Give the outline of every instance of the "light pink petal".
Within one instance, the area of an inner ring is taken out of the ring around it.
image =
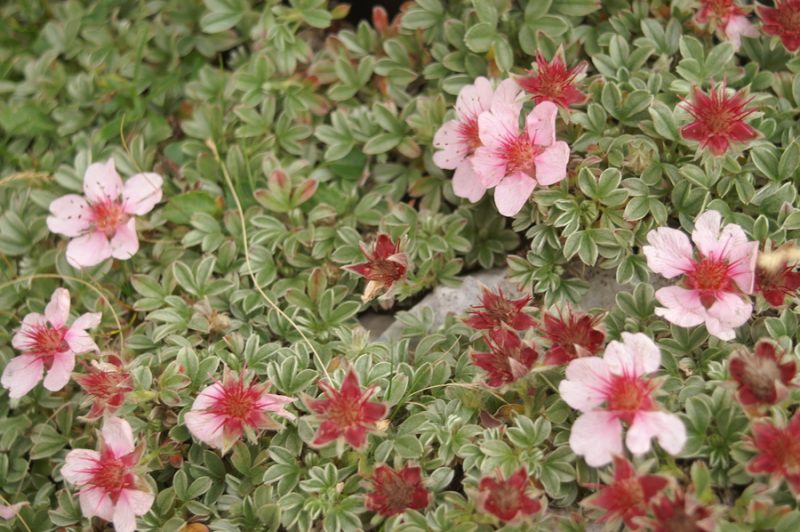
[[[740,295],[729,293],[719,294],[717,300],[708,310],[705,322],[708,333],[723,340],[732,340],[735,336],[735,329],[743,325],[748,321],[752,314],[753,308],[751,303],[745,301]]]
[[[479,134],[482,143],[486,146],[492,148],[501,148],[506,141],[517,138],[520,134],[519,125],[519,116],[521,105],[507,104],[504,103],[493,106],[492,110],[481,113],[478,118]]]
[[[613,341],[608,344],[603,358],[610,372],[616,375],[631,375],[636,377],[657,371],[660,367],[661,355],[658,347],[651,338],[644,334],[622,332],[622,341]]]
[[[521,94],[521,89],[516,81],[512,78],[507,78],[500,83],[495,90],[491,102],[491,106],[509,104],[513,105],[517,103],[517,97]]]
[[[489,108],[492,102],[493,89],[490,81],[484,77],[478,77],[475,81],[473,85],[468,85],[462,88],[457,98],[455,108],[459,118],[471,118],[478,115]]]
[[[462,161],[466,158],[469,152],[469,146],[465,141],[460,133],[460,122],[456,120],[450,120],[442,125],[437,131],[434,137],[433,146],[438,150],[433,156],[433,161],[439,168],[452,170],[457,168]]]
[[[595,410],[581,415],[572,426],[569,442],[571,448],[575,454],[583,456],[587,464],[592,467],[600,467],[611,462],[615,455],[621,455],[623,451],[622,438],[622,425],[610,412]]]
[[[549,101],[545,101],[536,105],[526,118],[526,130],[529,137],[535,144],[543,146],[548,146],[554,143],[556,138],[555,133],[555,124],[558,108],[555,104]]]
[[[734,50],[738,51],[741,45],[741,36],[755,38],[759,37],[759,32],[745,16],[736,15],[731,17],[730,17],[727,23],[724,27],[724,33],[734,47]]]
[[[122,193],[123,205],[124,213],[141,216],[151,211],[154,207],[162,198],[162,190],[163,180],[160,175],[153,173],[140,173],[132,176],[125,182]]]
[[[10,398],[14,399],[22,397],[35,387],[42,377],[44,367],[41,359],[33,355],[21,355],[10,360],[4,370],[0,382],[4,388],[8,389]]]
[[[648,232],[647,239],[650,245],[643,246],[643,250],[650,270],[667,278],[672,278],[684,274],[692,269],[694,264],[693,251],[690,241],[685,233],[668,227],[662,227]]]
[[[727,257],[731,250],[748,242],[746,235],[741,227],[736,224],[728,224],[722,227],[722,218],[719,212],[711,210],[704,213],[695,221],[695,228],[692,234],[692,239],[704,257],[720,258]]]
[[[84,175],[84,182],[83,186],[85,196],[91,204],[109,200],[113,201],[118,199],[123,190],[122,180],[116,170],[113,157],[105,162],[91,164]]]
[[[472,165],[471,159],[466,159],[459,164],[453,176],[453,189],[456,196],[467,199],[471,202],[474,203],[480,200],[486,192],[486,187],[484,187],[479,177],[475,172]]]
[[[75,320],[72,324],[70,328],[72,330],[81,330],[92,329],[101,323],[102,313],[84,313]]]
[[[266,394],[265,392],[259,402],[259,408],[266,412],[270,412],[290,420],[296,418],[293,414],[285,409],[285,406],[294,402],[293,398],[285,396],[273,394]]]
[[[65,462],[61,469],[61,474],[65,480],[77,486],[81,486],[86,484],[93,478],[93,471],[100,459],[100,454],[94,450],[84,449],[76,449],[70,451],[65,458]]]
[[[61,197],[51,202],[49,209],[52,216],[48,216],[46,222],[51,232],[70,237],[76,237],[88,231],[91,227],[89,206],[85,199],[81,196],[76,194],[70,194]]]
[[[656,307],[655,314],[666,319],[669,322],[682,327],[692,327],[702,324],[706,319],[706,310],[702,304],[698,294],[691,290],[676,286],[660,288],[655,294],[656,298],[664,307]]]
[[[0,504],[0,518],[5,520],[9,520],[15,517],[19,513],[20,509],[28,504],[27,502],[15,503],[17,504],[8,505]]]
[[[656,438],[663,449],[673,455],[677,454],[682,450],[687,438],[685,426],[678,416],[670,413],[657,411],[637,412],[632,424],[628,430],[626,438],[626,446],[633,454],[638,456],[649,452],[651,448],[651,439]]]
[[[610,376],[607,365],[604,360],[599,357],[585,357],[572,360],[566,370],[566,378],[560,382],[559,391],[562,398],[569,406],[583,412],[587,412],[597,408],[606,401],[606,391]]]
[[[92,351],[99,352],[99,348],[90,335],[86,331],[72,328],[65,337],[65,339],[70,348],[75,354],[80,354]]]
[[[562,141],[556,141],[534,158],[536,174],[536,181],[541,185],[550,185],[561,181],[567,177],[567,165],[569,160],[570,150],[568,145]]]
[[[99,488],[86,488],[80,491],[79,499],[82,513],[85,517],[90,518],[96,516],[107,521],[111,522],[114,514],[114,505],[110,495],[105,491]]]
[[[751,241],[746,243],[733,245],[727,256],[729,262],[732,266],[730,272],[733,280],[742,292],[749,294],[753,293],[755,280],[755,274],[759,248],[759,243],[755,241]]]
[[[64,325],[69,317],[70,303],[70,295],[67,289],[61,288],[57,288],[52,295],[50,301],[47,305],[44,312],[46,318],[54,327],[60,327]]]
[[[113,522],[116,532],[134,532],[136,528],[136,517],[147,513],[151,507],[154,501],[154,495],[140,490],[133,490],[127,489],[122,491],[114,509]]]
[[[111,256],[111,247],[107,237],[102,232],[93,232],[71,240],[67,246],[66,255],[67,260],[70,265],[76,268],[82,268],[96,266]]]
[[[223,429],[224,419],[217,415],[201,410],[193,410],[185,414],[184,419],[184,423],[192,435],[200,441],[212,447],[223,449]]]
[[[482,186],[486,189],[494,187],[505,177],[507,167],[506,160],[498,150],[483,146],[476,149],[475,153],[471,159],[473,172],[477,175]]]
[[[114,456],[119,457],[129,454],[135,450],[132,429],[128,422],[118,417],[114,416],[106,419],[101,432],[105,447],[111,449]]]
[[[126,260],[130,258],[138,251],[139,245],[138,237],[136,231],[136,220],[133,216],[127,223],[119,226],[116,231],[110,242],[111,256],[117,259]]]
[[[525,204],[531,195],[536,185],[536,181],[529,176],[520,171],[505,178],[499,183],[495,189],[494,199],[499,213],[505,216],[513,216],[517,214]]]
[[[20,328],[12,339],[12,345],[15,349],[22,350],[26,350],[30,348],[32,344],[31,339],[29,335],[36,329],[42,327],[47,327],[47,319],[44,315],[37,313],[29,313],[24,317]]]
[[[68,383],[75,365],[75,354],[71,351],[67,351],[54,355],[53,360],[53,364],[47,372],[44,382],[44,387],[50,391],[59,391]]]

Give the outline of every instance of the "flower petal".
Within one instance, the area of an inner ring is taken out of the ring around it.
[[[592,467],[600,467],[610,463],[615,455],[623,454],[622,437],[622,427],[620,423],[611,413],[604,411],[591,411],[583,414],[574,422],[571,432],[569,442],[574,453],[583,456],[587,464]]]
[[[222,439],[223,435],[224,420],[222,417],[206,411],[194,409],[184,415],[184,423],[192,435],[200,441],[210,446],[221,449],[223,445]]]
[[[133,452],[135,448],[134,443],[132,429],[128,422],[118,417],[114,416],[106,420],[101,431],[105,447],[110,449],[115,457],[120,457]]]
[[[109,494],[105,491],[99,488],[92,487],[81,490],[79,498],[82,513],[85,517],[90,518],[96,516],[107,521],[112,521],[114,513],[114,504]]]
[[[727,257],[729,262],[732,266],[730,272],[731,277],[743,293],[748,294],[752,294],[754,290],[757,263],[759,248],[759,243],[756,241],[749,242],[733,245],[728,253]]]
[[[163,180],[160,175],[153,173],[140,173],[132,176],[125,182],[122,193],[123,205],[123,211],[128,214],[141,216],[150,212],[153,208],[162,198],[162,190]]]
[[[550,185],[561,181],[567,177],[567,165],[569,160],[570,150],[569,146],[563,141],[556,141],[535,158],[536,180],[540,185]]]
[[[479,130],[479,135],[484,146],[492,148],[497,147],[501,147],[506,140],[516,138],[519,134],[519,116],[521,105],[501,103],[493,107],[491,111],[481,113],[478,118]]]
[[[648,232],[647,239],[650,245],[643,246],[643,250],[650,270],[668,279],[684,274],[692,269],[694,263],[692,246],[685,233],[671,228],[662,227]]]
[[[606,399],[605,391],[610,377],[605,361],[599,357],[586,357],[573,360],[566,369],[566,379],[560,382],[559,391],[563,400],[570,406],[583,412],[587,412],[600,406]]]
[[[506,161],[499,150],[483,146],[477,148],[471,160],[473,170],[478,177],[481,185],[486,189],[494,187],[505,177],[507,166]]]
[[[66,255],[67,260],[70,265],[78,269],[95,266],[99,264],[111,256],[111,246],[105,234],[100,232],[92,232],[71,240],[67,246]]]
[[[95,327],[100,324],[102,317],[102,313],[84,313],[75,320],[72,324],[70,328],[72,330],[82,330],[91,329]]]
[[[521,172],[517,172],[502,179],[495,189],[494,200],[498,210],[501,215],[510,217],[516,215],[523,207],[530,197],[536,185],[536,181],[529,176]]]
[[[637,413],[627,433],[626,440],[626,447],[636,456],[647,453],[651,447],[651,439],[656,438],[663,449],[673,455],[677,454],[682,450],[687,438],[685,426],[677,415],[665,412],[655,411],[646,411]]]
[[[707,311],[705,322],[708,333],[723,340],[732,340],[735,336],[735,329],[746,323],[752,314],[753,306],[739,295],[730,293],[725,293],[718,295],[717,300]]]
[[[526,126],[527,134],[534,144],[542,146],[548,146],[554,143],[556,138],[555,133],[555,123],[558,110],[557,105],[549,101],[545,101],[536,105],[526,118]]]
[[[84,449],[74,449],[69,452],[65,458],[65,462],[61,469],[61,475],[67,481],[77,486],[81,486],[86,484],[92,479],[94,470],[100,460],[100,454],[94,450]]]
[[[50,301],[47,305],[44,312],[46,318],[54,327],[60,327],[64,325],[69,317],[70,303],[70,295],[67,289],[61,288],[57,288],[53,293]]]
[[[722,227],[722,217],[719,212],[711,210],[700,215],[695,222],[695,227],[692,233],[692,239],[704,257],[727,258],[730,251],[739,245],[746,244],[748,240],[742,228],[736,224],[728,224]]]
[[[462,137],[460,131],[460,122],[456,120],[450,120],[442,125],[437,131],[433,140],[433,145],[438,151],[434,152],[433,159],[434,163],[440,168],[450,170],[455,169],[462,163],[469,153],[469,146]]]
[[[75,365],[75,354],[71,351],[67,351],[54,355],[53,360],[53,365],[48,371],[44,381],[44,387],[50,391],[59,391],[68,383]]]
[[[466,159],[459,164],[453,176],[453,191],[456,196],[467,199],[471,202],[474,203],[480,200],[487,190],[474,170],[470,159]]]
[[[89,205],[82,196],[75,194],[70,194],[61,197],[51,202],[49,208],[51,215],[47,217],[47,225],[51,232],[70,237],[76,237],[88,231],[91,226]]]
[[[116,532],[134,532],[136,528],[136,516],[143,515],[147,513],[153,504],[154,498],[153,494],[138,490],[124,489],[121,492],[114,508],[113,523]]]
[[[35,313],[28,313],[23,319],[21,326],[12,339],[12,345],[15,349],[22,350],[28,350],[34,343],[32,340],[31,336],[37,328],[47,327],[47,319],[43,314]]]
[[[34,355],[23,354],[10,360],[4,370],[0,382],[4,388],[8,389],[10,398],[14,399],[22,397],[35,387],[42,378],[44,366],[40,358]]]
[[[117,200],[122,193],[123,189],[122,181],[116,170],[114,159],[111,158],[106,161],[91,164],[86,171],[83,184],[84,194],[90,203],[96,203],[110,200],[112,201]]]
[[[521,92],[521,89],[516,81],[512,78],[508,78],[499,83],[492,96],[491,101],[491,106],[507,104],[513,105],[517,103],[517,99]]]
[[[474,117],[487,110],[492,103],[493,90],[491,82],[486,77],[478,77],[472,85],[466,85],[460,90],[455,107],[457,113],[460,118],[467,118]]]
[[[111,256],[121,260],[126,260],[132,257],[138,251],[139,245],[138,237],[136,231],[136,219],[132,216],[125,224],[118,226],[116,231],[110,242]]]
[[[20,509],[28,504],[28,502],[21,502],[16,504],[8,505],[0,504],[0,518],[5,520],[9,520],[15,517],[19,513]]]
[[[603,358],[610,372],[617,375],[631,375],[636,377],[657,371],[660,366],[661,357],[660,350],[650,337],[642,333],[633,333],[622,332],[622,341],[613,341],[608,344]]]
[[[691,327],[699,325],[705,322],[707,313],[705,308],[702,304],[699,296],[695,291],[676,286],[660,288],[655,294],[656,298],[664,307],[656,307],[655,314],[666,319],[669,322],[682,327]]]

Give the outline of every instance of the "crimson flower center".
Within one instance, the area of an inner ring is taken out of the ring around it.
[[[504,484],[495,488],[492,493],[491,496],[492,501],[501,514],[507,515],[516,513],[519,506],[519,489]]]
[[[617,481],[617,485],[614,491],[617,507],[626,509],[634,508],[640,505],[644,502],[644,491],[641,484],[637,478],[630,478]]]
[[[90,205],[91,218],[97,231],[103,232],[110,237],[114,234],[119,226],[127,222],[129,216],[123,211],[123,207],[120,202],[109,200],[106,200]]]
[[[638,411],[652,409],[652,385],[650,381],[625,375],[620,376],[613,376],[607,391],[607,406],[608,410],[621,413],[621,418],[628,423],[632,422],[634,414]]]
[[[331,402],[328,414],[331,420],[339,427],[348,427],[357,424],[360,420],[360,402],[349,400],[344,397],[334,397]]]
[[[239,420],[246,420],[256,409],[256,397],[247,390],[241,387],[235,388],[225,390],[220,406],[221,414],[225,416]]]
[[[743,379],[753,394],[763,401],[770,401],[774,398],[775,382],[780,380],[781,376],[780,369],[774,361],[769,359],[754,356],[744,364],[744,372]]]
[[[463,140],[469,147],[470,153],[482,145],[479,135],[479,128],[477,114],[459,123],[459,133]]]
[[[386,498],[388,506],[395,509],[406,509],[410,504],[412,500],[412,493],[413,487],[408,485],[399,475],[393,474],[383,481],[382,491]]]
[[[133,477],[126,466],[121,459],[108,457],[106,456],[97,462],[97,467],[93,473],[91,484],[103,490],[112,494],[112,497],[117,496],[124,489],[134,487]]]
[[[729,288],[730,280],[730,266],[727,261],[713,258],[703,258],[699,262],[695,263],[694,270],[687,275],[687,280],[690,288],[698,290],[705,290],[712,291],[725,290]]]
[[[65,327],[60,327],[38,326],[28,334],[32,344],[31,353],[41,356],[47,357],[51,357],[59,353],[64,352],[69,350],[69,346],[65,339],[67,331]]]
[[[531,176],[535,176],[535,158],[544,150],[539,146],[535,145],[530,139],[526,131],[516,137],[511,138],[506,141],[504,148],[507,164],[507,170],[509,174],[521,171]]]

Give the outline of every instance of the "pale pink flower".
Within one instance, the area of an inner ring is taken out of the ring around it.
[[[729,18],[727,22],[723,24],[723,31],[733,46],[735,51],[741,47],[741,37],[758,38],[760,35],[758,29],[751,23],[747,17],[737,15]]]
[[[464,198],[474,203],[481,199],[486,190],[472,166],[472,154],[481,144],[478,125],[478,117],[492,106],[499,103],[513,104],[521,90],[513,79],[506,79],[498,85],[497,89],[493,89],[491,81],[484,77],[478,77],[474,84],[463,87],[459,93],[455,107],[457,118],[444,123],[434,135],[433,146],[438,150],[433,157],[434,162],[439,168],[455,170],[453,177],[453,188],[456,196]]]
[[[96,516],[113,523],[117,532],[133,532],[136,527],[136,518],[147,513],[154,502],[154,496],[141,476],[137,475],[134,470],[139,461],[142,448],[135,448],[132,430],[128,422],[117,417],[110,417],[105,422],[101,432],[102,438],[99,452],[87,449],[74,449],[67,454],[61,473],[65,480],[81,488],[79,494],[80,505],[83,515],[88,518]]]
[[[685,426],[677,415],[660,410],[653,396],[659,386],[658,382],[646,376],[658,370],[661,358],[660,350],[650,338],[641,333],[622,333],[622,341],[611,341],[607,347],[603,357],[584,357],[573,360],[566,369],[566,379],[560,383],[559,391],[563,400],[572,407],[584,413],[573,424],[569,442],[573,452],[584,457],[587,464],[593,467],[599,467],[611,462],[614,455],[623,455],[622,430],[627,425],[626,446],[636,456],[644,454],[651,450],[651,439],[655,437],[663,449],[673,455],[680,452],[686,440]]]
[[[740,49],[742,36],[755,38],[759,36],[759,32],[747,18],[745,10],[734,0],[700,0],[700,9],[696,16],[696,21],[701,24],[709,24],[720,29],[736,50]]]
[[[521,105],[502,103],[492,106],[491,110],[481,114],[478,121],[480,137],[483,145],[476,150],[473,160],[473,167],[485,188],[496,187],[494,197],[499,212],[506,216],[514,216],[527,201],[536,185],[549,185],[563,180],[567,175],[567,167],[570,151],[569,147],[564,141],[556,141],[555,124],[558,107],[550,101],[545,101],[535,106],[526,118],[524,128],[520,132],[519,119]]]
[[[68,263],[77,269],[94,266],[111,257],[126,261],[137,252],[139,245],[136,229],[135,216],[141,216],[151,211],[162,198],[162,178],[154,173],[141,173],[133,175],[124,184],[116,170],[114,160],[110,159],[104,163],[94,163],[86,170],[83,186],[85,197],[75,194],[68,194],[53,201],[50,205],[50,215],[47,219],[47,225],[52,232],[72,238],[67,247],[66,255]]]
[[[653,230],[647,235],[649,245],[643,247],[648,266],[652,271],[669,279],[683,275],[680,285],[662,288],[656,292],[656,299],[664,306],[655,309],[656,314],[681,327],[693,327],[704,323],[710,334],[723,340],[732,340],[735,336],[735,329],[745,323],[751,315],[753,307],[744,295],[753,293],[758,249],[758,242],[748,240],[742,228],[735,224],[722,225],[720,212],[708,211],[697,218],[691,237],[699,252],[695,255],[688,237],[682,231],[664,227]]]
[[[71,326],[67,325],[70,307],[70,294],[65,288],[58,288],[54,292],[43,314],[31,313],[25,316],[19,330],[12,339],[12,346],[24,353],[8,362],[4,370],[0,382],[4,388],[8,389],[11,398],[19,398],[28,393],[43,378],[43,374],[46,369],[48,374],[44,379],[44,387],[51,391],[58,391],[67,384],[75,364],[75,355],[91,351],[98,351],[98,347],[86,331],[100,324],[101,313],[86,313],[77,318]]]

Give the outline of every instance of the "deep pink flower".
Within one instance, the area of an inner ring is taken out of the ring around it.
[[[577,104],[583,103],[588,97],[577,88],[576,78],[586,69],[586,63],[582,62],[572,68],[567,68],[561,53],[556,53],[552,60],[548,62],[542,54],[537,51],[536,60],[537,71],[528,71],[528,75],[517,79],[517,82],[521,88],[531,95],[535,103],[539,104],[545,101],[550,101],[564,108]]]
[[[21,508],[27,505],[27,502],[22,502],[9,505],[0,504],[0,518],[7,520],[13,519],[19,512]]]
[[[512,79],[502,81],[495,90],[489,80],[483,77],[478,77],[474,84],[463,87],[459,93],[455,108],[457,117],[443,124],[434,136],[433,145],[438,150],[433,157],[434,163],[441,169],[455,170],[453,177],[453,189],[456,196],[464,198],[474,203],[481,199],[487,189],[472,167],[472,156],[475,150],[482,145],[479,134],[478,117],[493,105],[499,103],[513,104],[520,90]]]
[[[760,340],[756,345],[753,352],[742,350],[730,358],[729,369],[731,375],[738,385],[737,398],[746,407],[777,404],[788,396],[788,389],[797,372],[795,360],[781,361],[783,354],[779,352],[774,344],[767,340]]]
[[[361,249],[368,262],[347,266],[343,268],[367,279],[368,283],[362,296],[364,302],[370,301],[381,291],[385,291],[385,296],[389,295],[394,283],[405,278],[408,267],[408,259],[406,254],[401,251],[400,243],[394,243],[390,236],[380,232],[371,250],[361,242]]]
[[[783,305],[787,296],[793,296],[800,287],[800,272],[795,271],[795,265],[789,265],[785,259],[780,266],[774,269],[770,269],[759,266],[756,271],[755,286],[755,291],[761,294],[770,305],[774,307],[779,307]]]
[[[535,106],[526,119],[523,131],[519,129],[520,104],[494,104],[491,110],[481,114],[478,119],[479,133],[483,146],[476,150],[473,160],[473,168],[486,188],[496,187],[494,199],[499,212],[505,216],[514,216],[527,201],[536,185],[548,185],[556,183],[566,178],[570,149],[564,141],[556,141],[555,126],[557,107],[553,102],[545,101]]]
[[[680,490],[671,499],[664,494],[652,504],[652,517],[648,519],[643,519],[639,522],[650,532],[713,532],[716,528],[716,520],[713,510],[700,502],[692,495]]]
[[[480,480],[479,488],[480,492],[479,499],[481,509],[485,512],[493,515],[504,522],[517,522],[542,510],[542,505],[540,501],[530,497],[527,493],[529,482],[527,470],[523,467],[511,475],[508,479],[503,479],[499,474],[495,477],[485,477]]]
[[[785,48],[790,52],[796,52],[800,47],[800,0],[775,0],[775,7],[770,7],[757,4],[756,9],[763,23],[763,29],[765,33],[776,36],[780,38]]]
[[[125,370],[122,360],[115,355],[107,356],[107,362],[91,361],[91,365],[83,363],[87,373],[74,376],[75,380],[92,400],[92,406],[86,418],[91,420],[100,418],[105,414],[113,414],[124,404],[127,394],[133,390],[133,382],[129,373]]]
[[[472,353],[472,359],[475,365],[488,373],[486,381],[489,386],[498,387],[511,383],[527,375],[535,362],[538,358],[538,354],[534,347],[525,346],[514,331],[493,328],[485,339],[490,349],[490,353]]]
[[[631,452],[638,456],[650,451],[652,438],[657,438],[662,448],[673,455],[680,452],[686,440],[686,430],[678,415],[661,411],[653,396],[659,383],[645,376],[658,370],[661,357],[660,350],[652,340],[642,333],[622,333],[622,342],[612,340],[607,347],[603,357],[586,357],[573,360],[566,369],[566,380],[561,381],[559,388],[562,400],[583,413],[573,424],[569,442],[574,453],[585,457],[587,465],[598,468],[612,461],[613,456],[622,454],[622,424],[629,426],[625,442]]]
[[[407,466],[399,470],[395,470],[385,465],[375,467],[372,478],[373,491],[366,496],[365,505],[370,510],[386,517],[404,513],[407,509],[422,510],[429,505],[429,492],[423,485],[420,468],[415,466]]]
[[[747,470],[753,474],[769,474],[774,480],[785,479],[794,495],[800,497],[800,410],[794,414],[788,425],[784,428],[778,427],[771,421],[754,422],[751,429],[753,434],[752,443],[758,453],[747,465]]]
[[[80,504],[83,515],[88,518],[96,516],[114,524],[116,532],[133,532],[136,527],[136,517],[146,514],[153,504],[154,496],[143,479],[134,472],[139,461],[142,448],[135,448],[132,430],[128,422],[117,417],[111,417],[105,421],[102,431],[102,440],[99,452],[86,449],[74,449],[67,454],[61,473],[65,480],[81,488],[79,495]]]
[[[67,247],[66,257],[69,264],[76,268],[82,268],[94,266],[111,257],[123,260],[129,259],[137,252],[139,245],[134,217],[149,213],[162,196],[162,178],[154,173],[142,173],[133,175],[123,184],[112,158],[104,163],[93,163],[86,171],[83,185],[85,197],[75,194],[68,194],[53,201],[50,205],[50,215],[47,219],[47,225],[52,232],[72,238]]]
[[[268,384],[247,380],[244,375],[237,375],[226,369],[221,382],[217,382],[201,391],[194,401],[190,412],[186,413],[184,420],[187,427],[194,437],[210,446],[221,450],[224,455],[248,431],[256,432],[266,429],[275,429],[281,427],[269,417],[270,413],[289,419],[295,419],[284,407],[295,400],[284,396],[267,393]]]
[[[704,93],[697,87],[693,87],[693,101],[686,101],[685,108],[694,120],[681,128],[681,133],[684,139],[700,142],[700,148],[708,147],[713,155],[720,156],[726,153],[733,143],[746,143],[756,138],[758,133],[744,119],[756,110],[744,108],[751,101],[746,99],[738,92],[728,95],[724,84],[717,89],[712,89],[708,95]]]
[[[747,322],[753,310],[752,304],[742,295],[752,294],[754,285],[756,263],[758,255],[758,242],[749,241],[741,227],[735,224],[722,225],[720,212],[708,211],[697,218],[691,237],[699,252],[695,257],[688,238],[683,232],[665,227],[650,231],[647,236],[649,244],[643,248],[649,269],[669,279],[683,275],[681,286],[664,287],[656,291],[656,299],[664,306],[656,309],[656,314],[681,327],[693,327],[704,323],[710,334],[724,340],[732,340],[735,335],[734,329]]]
[[[638,475],[631,462],[620,456],[614,456],[614,478],[612,483],[603,487],[595,494],[582,501],[582,505],[600,509],[605,511],[597,522],[616,522],[621,519],[629,529],[635,530],[639,528],[636,518],[646,515],[648,507],[653,497],[664,489],[668,484],[668,479],[659,475]]]
[[[740,49],[742,36],[755,38],[759,36],[759,32],[749,21],[743,8],[737,4],[736,0],[700,0],[701,7],[696,16],[696,21],[701,24],[709,23],[714,27],[719,28],[725,36],[732,44],[735,50]]]
[[[540,332],[550,343],[545,360],[545,364],[560,365],[567,364],[574,359],[597,354],[603,347],[605,340],[605,333],[597,326],[601,316],[594,317],[584,314],[577,314],[567,309],[566,315],[562,312],[558,316],[546,313],[543,317]]]
[[[343,440],[356,449],[361,449],[367,442],[367,433],[375,430],[375,423],[385,417],[388,412],[388,404],[369,401],[377,390],[373,385],[362,391],[357,374],[351,367],[343,381],[340,390],[336,390],[327,382],[319,381],[318,385],[324,393],[325,399],[314,399],[307,396],[303,400],[311,411],[316,414],[321,423],[312,442],[313,446],[323,446],[335,440]]]
[[[98,351],[98,347],[86,331],[100,324],[101,313],[85,313],[68,326],[70,303],[70,294],[65,288],[58,288],[54,292],[43,314],[31,313],[25,316],[19,330],[12,339],[12,346],[24,353],[8,362],[4,370],[0,382],[8,390],[11,398],[19,398],[28,393],[42,379],[44,371],[48,371],[44,380],[44,387],[51,391],[61,390],[68,382],[75,364],[75,355],[91,351]]]
[[[532,297],[527,296],[517,299],[508,299],[499,287],[496,293],[486,287],[482,287],[481,305],[475,306],[469,311],[470,317],[463,321],[468,325],[479,330],[488,330],[506,327],[514,330],[523,331],[534,327],[536,323],[534,319],[523,311],[530,302]]]

